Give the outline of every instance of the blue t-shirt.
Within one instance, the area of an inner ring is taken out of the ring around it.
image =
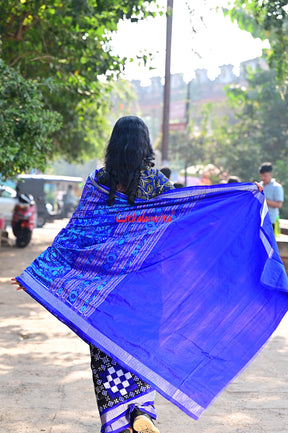
[[[284,200],[284,191],[282,185],[280,184],[273,178],[270,183],[264,186],[262,182],[264,196],[265,194],[266,199],[274,201],[279,201],[283,202]],[[274,224],[276,220],[279,215],[279,209],[277,208],[268,207],[269,211],[269,213],[272,224]]]

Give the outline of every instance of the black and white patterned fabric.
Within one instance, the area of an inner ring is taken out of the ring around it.
[[[129,371],[115,361],[95,346],[90,345],[92,374],[97,403],[102,423],[101,433],[112,433],[120,432],[130,425],[130,414],[135,406],[147,413],[153,418],[157,418],[154,406],[155,392],[151,386]]]

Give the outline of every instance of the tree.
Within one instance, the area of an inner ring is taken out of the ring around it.
[[[34,81],[42,85],[41,90],[44,106],[47,110],[60,113],[63,119],[62,129],[55,129],[52,136],[54,155],[62,155],[68,160],[80,160],[86,156],[95,156],[103,146],[107,136],[107,126],[106,117],[109,113],[111,101],[109,95],[111,88],[110,81],[118,77],[125,67],[126,60],[113,55],[110,45],[111,32],[115,31],[120,20],[125,19],[136,21],[156,13],[148,10],[154,0],[90,0],[69,0],[64,2],[59,0],[48,0],[28,1],[8,0],[1,5],[0,24],[0,33],[2,41],[2,58],[9,67],[16,68],[25,79]]]
[[[211,156],[211,162],[219,166],[223,166],[231,174],[239,176],[244,181],[252,181],[259,177],[258,168],[261,162],[266,160],[276,162],[282,160],[288,162],[288,95],[283,95],[277,84],[276,71],[258,71],[248,76],[247,87],[239,87],[238,85],[228,86],[226,90],[227,100],[234,114],[235,121],[231,123],[227,118],[214,119],[212,127],[213,134],[205,140],[205,152]]]
[[[239,123],[233,130],[243,128],[247,135],[243,137],[244,143],[248,143],[247,136],[249,135],[250,143],[247,149],[251,158],[250,163],[251,173],[254,173],[254,180],[258,174],[258,161],[268,160],[273,162],[273,171],[277,179],[282,183],[284,187],[288,185],[287,165],[288,161],[288,131],[287,124],[288,120],[287,111],[288,54],[288,0],[273,1],[269,0],[236,0],[232,9],[225,12],[230,15],[232,21],[237,20],[239,27],[249,32],[255,37],[259,37],[263,40],[268,39],[271,47],[263,53],[270,67],[270,71],[264,72],[257,72],[254,77],[250,76],[248,90],[237,95],[229,90],[230,100],[234,98],[234,109],[242,98],[242,118],[238,117]],[[281,217],[288,218],[288,204],[286,200],[281,211]],[[236,144],[235,149],[237,155],[239,149]],[[236,140],[232,140],[235,146]],[[251,124],[248,128],[249,120]]]
[[[234,7],[225,12],[231,17],[232,21],[236,20],[239,27],[251,33],[255,38],[268,39],[271,47],[266,53],[270,68],[276,69],[277,78],[282,84],[287,81],[288,73],[288,0],[238,0],[234,0]]]
[[[25,80],[18,71],[8,67],[1,59],[0,62],[0,99],[1,103],[0,120],[0,172],[3,178],[13,177],[19,172],[37,167],[43,170],[46,165],[47,158],[51,157],[53,150],[52,134],[61,127],[61,116],[57,113],[53,111],[45,109],[44,106],[40,85],[30,80]]]

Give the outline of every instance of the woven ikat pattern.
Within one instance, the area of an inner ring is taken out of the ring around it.
[[[91,365],[94,385],[97,402],[100,414],[116,405],[135,399],[136,397],[144,394],[150,392],[152,388],[146,383],[132,373],[128,371],[117,363],[111,358],[95,346],[90,345],[91,357]]]
[[[122,224],[117,222],[117,217],[122,211],[131,212],[142,215],[143,211],[138,210],[136,206],[127,206],[127,198],[123,195],[122,202],[119,207],[115,206],[107,207],[107,195],[99,193],[100,186],[95,181],[95,175],[92,175],[87,181],[78,207],[68,225],[59,234],[55,239],[53,245],[43,253],[40,263],[37,258],[31,266],[39,277],[39,282],[46,287],[62,301],[83,317],[89,317],[106,298],[129,273],[139,269],[149,253],[167,228],[168,224],[143,223],[133,224]],[[149,204],[149,199],[174,187],[158,170],[148,170],[142,177],[139,189],[139,195],[147,202],[146,215],[163,214],[163,208],[155,209],[154,203]],[[53,263],[55,279],[48,281],[45,272],[41,272],[46,265],[50,268]],[[150,230],[147,235],[147,226]]]

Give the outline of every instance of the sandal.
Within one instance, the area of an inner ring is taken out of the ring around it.
[[[153,422],[151,417],[146,413],[139,410],[140,409],[135,409],[134,413],[133,414],[133,430],[134,430],[139,433],[160,433],[158,429]]]

